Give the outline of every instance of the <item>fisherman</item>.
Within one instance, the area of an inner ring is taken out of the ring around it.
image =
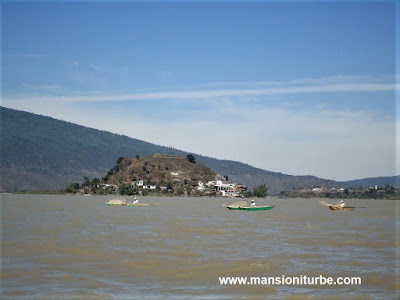
[[[251,201],[251,206],[256,206],[256,204],[254,200]]]
[[[137,198],[135,197],[133,202],[131,203],[135,204],[138,204],[139,202]]]
[[[346,204],[342,199],[340,202],[340,207],[342,208],[346,206]]]

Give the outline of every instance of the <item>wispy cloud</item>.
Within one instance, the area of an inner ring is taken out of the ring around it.
[[[180,91],[165,91],[137,93],[83,94],[72,94],[60,96],[55,98],[51,95],[44,95],[33,100],[65,102],[104,102],[123,101],[146,100],[179,99],[202,99],[224,97],[235,97],[258,96],[293,94],[318,93],[360,92],[371,92],[394,91],[400,90],[400,84],[396,83],[348,83],[338,84],[334,83],[332,84],[296,86],[288,86],[250,89],[228,89],[206,90]],[[12,97],[16,100],[22,96]],[[26,96],[21,97],[26,100]]]
[[[208,112],[207,117],[201,118],[202,113],[193,112],[185,118],[177,118],[168,122],[144,114],[132,116],[115,112],[96,110],[86,117],[86,125],[96,127],[155,143],[163,145],[170,145],[183,150],[219,158],[242,161],[263,169],[297,175],[309,174],[331,179],[343,180],[365,177],[395,175],[395,142],[394,135],[395,125],[393,120],[376,120],[372,112],[362,111],[348,111],[344,110],[316,111],[311,109],[303,111],[295,111],[280,107],[259,110],[235,104],[223,114],[220,110]],[[101,121],[92,119],[94,115],[102,116]],[[231,111],[236,111],[237,115],[233,115]]]
[[[368,83],[392,83],[399,80],[399,78],[392,75],[383,74],[381,75],[372,76],[364,75],[339,75],[327,76],[316,78],[303,78],[290,80],[280,81],[248,81],[216,82],[204,84],[203,86],[213,87],[222,86],[229,86],[254,87],[281,87],[311,85],[343,84]]]
[[[400,123],[394,119],[377,118],[374,110],[364,110],[360,107],[354,109],[339,107],[332,104],[326,105],[323,100],[313,105],[300,105],[304,99],[298,102],[301,109],[294,109],[285,105],[266,105],[262,106],[250,105],[242,101],[236,101],[231,97],[253,94],[262,94],[259,89],[236,92],[235,88],[213,91],[198,91],[119,94],[101,95],[71,95],[63,97],[22,97],[17,101],[8,100],[5,106],[50,116],[82,125],[125,135],[161,145],[172,146],[186,151],[224,159],[242,161],[267,170],[300,175],[308,174],[331,179],[343,180],[368,177],[394,175],[396,171],[396,126]],[[334,92],[341,91],[372,91],[393,90],[398,87],[388,84],[381,86],[378,82],[372,85],[344,87],[330,84],[302,86],[301,93],[320,91]],[[145,108],[146,101],[125,105],[118,105],[112,102],[99,105],[95,102],[100,96],[105,101],[114,101],[118,95],[122,97],[128,96],[134,99],[160,99],[194,97],[198,99],[205,97],[203,101],[192,101],[185,106],[181,105],[184,101],[167,101],[155,107]],[[280,87],[294,93],[299,91],[299,87]],[[279,93],[274,89],[267,89],[269,94]],[[162,114],[172,115],[168,120],[162,118]],[[214,95],[224,95],[215,102]],[[204,105],[191,105],[200,102]],[[198,110],[199,106],[207,109]],[[169,110],[163,111],[166,106]]]

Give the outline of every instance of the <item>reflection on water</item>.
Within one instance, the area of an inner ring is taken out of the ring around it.
[[[222,298],[300,299],[305,298],[360,298],[377,299],[398,297],[400,269],[396,267],[399,244],[398,220],[400,201],[349,200],[349,205],[365,207],[350,211],[331,211],[316,199],[258,199],[257,205],[277,205],[271,211],[231,211],[221,206],[231,201],[220,198],[141,198],[142,202],[160,203],[158,206],[136,207],[106,206],[104,202],[113,198],[97,196],[13,195],[1,194],[2,223],[2,278],[1,293],[2,299],[47,299],[172,298]],[[334,277],[361,276],[362,286],[220,286],[218,276],[317,276],[321,275]]]

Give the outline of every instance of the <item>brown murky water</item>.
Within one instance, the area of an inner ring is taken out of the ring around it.
[[[114,197],[40,195],[15,195],[1,194],[2,264],[1,299],[130,299],[134,298],[147,299],[205,299],[255,299],[339,299],[394,299],[399,297],[399,201],[349,200],[349,205],[366,207],[347,212],[330,210],[320,205],[318,199],[259,199],[257,205],[277,204],[273,210],[253,212],[228,210],[221,206],[232,201],[220,198],[158,198],[142,197],[140,201],[161,204],[151,207],[129,207],[107,206],[103,203]],[[342,277],[359,276],[363,280],[360,286],[305,286],[275,286],[257,285],[225,286],[219,284],[218,276],[283,276],[301,275]]]

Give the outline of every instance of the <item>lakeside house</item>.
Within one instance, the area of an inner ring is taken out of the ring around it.
[[[206,189],[205,184],[203,182],[199,181],[198,184],[197,190],[201,191],[205,191]]]
[[[243,192],[247,191],[247,187],[243,185],[229,182],[230,181],[215,180],[217,181],[210,181],[206,183],[201,182],[200,180],[198,183],[197,190],[201,191],[205,191],[206,189],[210,189],[214,191],[219,195],[223,197],[240,197],[242,192]]]
[[[118,186],[114,184],[101,184],[97,186],[100,187],[103,189],[111,188],[118,189]]]
[[[131,183],[131,187],[137,187],[135,186],[142,187],[143,187],[143,180],[138,180],[136,181],[132,181]]]
[[[193,183],[192,188],[193,189],[201,192],[214,191],[216,195],[224,197],[241,197],[242,193],[247,191],[247,187],[244,185],[228,182],[227,178],[219,175],[220,176],[216,176],[215,180],[206,182],[198,181]],[[141,188],[144,190],[156,190],[158,186],[154,183],[150,184],[144,184],[143,180],[137,180],[129,182],[132,188]],[[171,171],[170,174],[173,176],[172,181],[175,182],[183,182],[182,178],[180,177],[178,172]],[[165,190],[168,188],[164,186],[160,186],[160,190]],[[189,178],[184,181],[192,181]]]
[[[143,185],[143,189],[155,190],[156,189],[156,185]]]

